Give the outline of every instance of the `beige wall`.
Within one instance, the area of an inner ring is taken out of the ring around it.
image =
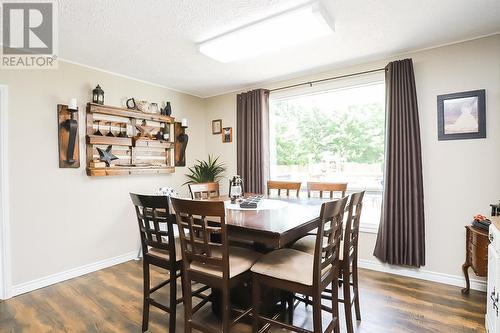
[[[127,192],[149,192],[162,185],[174,186],[186,193],[186,188],[181,186],[185,179],[186,168],[177,168],[173,175],[90,178],[86,176],[83,162],[80,169],[58,169],[56,105],[77,96],[82,111],[95,83],[101,84],[106,94],[106,104],[120,105],[127,96],[154,101],[171,100],[175,118],[189,118],[187,164],[192,165],[195,159],[203,159],[209,153],[220,156],[228,165],[227,177],[236,173],[236,128],[235,93],[209,98],[205,100],[152,85],[80,66],[61,62],[58,70],[36,71],[0,71],[0,83],[9,87],[9,161],[12,282],[16,285],[136,251],[139,243],[134,215]],[[411,54],[414,61],[419,102],[423,151],[426,213],[427,270],[456,275],[460,275],[460,266],[464,258],[464,227],[474,213],[488,213],[488,204],[499,200],[500,168],[500,130],[500,35],[493,37]],[[441,94],[483,88],[487,90],[487,139],[444,142],[437,141],[436,110],[436,95]],[[337,74],[348,73],[385,66],[389,59],[265,86],[269,88]],[[211,119],[223,119],[223,127],[233,126],[233,143],[222,143],[221,135],[211,135]],[[372,253],[375,234],[362,234],[360,248],[362,259],[373,260]],[[84,129],[85,123],[82,112],[80,120],[80,147],[83,160],[85,148]],[[226,179],[222,184],[222,192],[227,192]]]
[[[409,54],[398,57],[309,76],[262,86],[266,88],[270,88],[332,76],[383,67],[390,61],[409,57],[413,58],[416,78],[422,142],[425,200],[427,265],[423,268],[429,271],[455,275],[461,275],[461,265],[464,260],[464,226],[470,223],[471,217],[477,213],[489,214],[489,203],[497,202],[500,198],[500,40],[500,35],[491,37]],[[486,89],[487,127],[487,139],[451,141],[437,141],[437,130],[436,95],[470,90]],[[213,119],[222,118],[224,123],[235,123],[235,110],[236,92],[209,98],[206,102],[206,115],[207,123]],[[207,132],[207,152],[220,154],[229,165],[231,170],[236,170],[236,158],[232,149],[226,154],[222,143],[213,140],[212,135]],[[376,238],[375,234],[363,233],[361,237],[360,247],[361,259],[374,260],[372,253]]]
[[[205,109],[209,111],[205,114],[206,136],[206,141],[207,153],[216,156],[220,156],[219,160],[225,163],[227,167],[225,178],[220,181],[221,187],[221,193],[227,194],[229,189],[228,181],[230,177],[237,174],[236,159],[237,149],[236,145],[237,131],[236,126],[235,95],[231,94],[227,94],[211,98],[205,100]],[[222,134],[212,134],[212,128],[211,130],[212,120],[222,119],[222,127],[232,127],[233,131],[233,142],[229,143],[222,143]]]
[[[12,281],[15,285],[138,250],[139,245],[136,221],[128,193],[133,192],[149,193],[158,187],[167,185],[179,188],[184,181],[185,168],[176,168],[176,174],[160,176],[138,176],[91,178],[85,175],[85,113],[80,111],[80,147],[82,166],[78,169],[58,169],[58,145],[56,104],[61,103],[66,104],[71,97],[78,98],[80,110],[85,110],[85,104],[90,98],[90,91],[98,83],[104,88],[106,105],[120,105],[126,97],[134,97],[151,101],[171,101],[174,116],[179,119],[185,117],[189,119],[190,126],[188,132],[190,139],[187,150],[187,164],[191,165],[196,159],[205,157],[205,129],[203,118],[204,103],[202,99],[144,83],[71,64],[60,62],[58,70],[14,71],[0,70],[0,84],[8,84],[9,94],[8,117],[9,136],[10,206]]]

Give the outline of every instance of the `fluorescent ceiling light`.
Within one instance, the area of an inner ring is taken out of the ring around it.
[[[199,44],[199,51],[209,57],[221,62],[229,62],[251,57],[279,49],[285,47],[298,44],[331,34],[334,30],[333,20],[329,16],[326,10],[318,0],[307,4],[245,26],[219,36]]]

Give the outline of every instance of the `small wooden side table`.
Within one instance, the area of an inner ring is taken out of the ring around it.
[[[470,289],[470,284],[468,270],[471,266],[476,275],[482,277],[487,276],[488,256],[488,248],[489,240],[487,231],[470,225],[465,227],[466,229],[466,257],[465,262],[462,266],[463,273],[466,281],[466,287],[462,291],[463,294],[468,294]]]

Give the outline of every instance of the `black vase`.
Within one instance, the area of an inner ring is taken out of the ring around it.
[[[171,116],[172,112],[170,102],[167,102],[165,107],[164,110],[164,115],[169,116]]]

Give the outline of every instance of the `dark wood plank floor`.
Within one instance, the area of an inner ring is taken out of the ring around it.
[[[73,332],[140,332],[141,323],[142,271],[140,262],[132,261],[97,272],[0,302],[0,332],[18,333]],[[474,291],[468,296],[461,296],[460,288],[361,269],[360,276],[362,321],[356,324],[356,333],[422,332],[465,333],[484,332],[484,317],[486,297],[484,293]],[[168,332],[168,316],[153,308],[150,319],[150,332]],[[311,309],[300,306],[296,309],[295,324],[311,328]],[[180,305],[178,319],[178,332],[183,332],[183,309]],[[233,332],[250,332],[249,327],[242,325],[234,327]],[[158,269],[153,276],[158,278],[162,272]],[[211,313],[207,307],[206,318],[212,318]],[[342,322],[342,332],[346,331]],[[163,297],[168,297],[166,292]]]

